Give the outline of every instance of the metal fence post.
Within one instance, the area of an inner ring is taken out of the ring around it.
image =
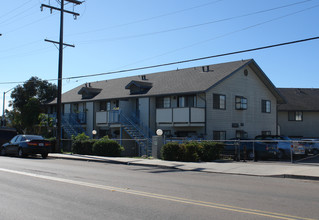
[[[293,142],[291,142],[290,149],[291,163],[293,163],[293,151],[292,153],[293,146]]]

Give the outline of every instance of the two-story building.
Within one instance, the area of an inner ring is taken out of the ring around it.
[[[90,135],[92,130],[96,130],[99,137],[106,135],[112,138],[124,139],[129,138],[137,140],[151,137],[157,129],[162,129],[167,137],[184,137],[220,140],[224,140],[232,138],[248,137],[252,138],[260,134],[277,134],[277,105],[285,102],[276,88],[253,59],[231,62],[162,72],[88,83],[77,87],[67,92],[62,95],[63,111],[63,119],[62,124],[65,133],[80,132],[74,127],[81,127]],[[52,112],[57,101],[50,103]]]
[[[278,89],[287,102],[278,106],[278,121],[280,133],[284,135],[292,137],[315,138],[319,138],[319,89],[305,88],[280,88]]]

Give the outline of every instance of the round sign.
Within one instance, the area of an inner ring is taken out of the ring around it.
[[[163,130],[159,129],[157,129],[156,133],[158,136],[162,136],[163,134]]]
[[[96,130],[92,130],[92,134],[95,135],[97,134],[97,131]]]

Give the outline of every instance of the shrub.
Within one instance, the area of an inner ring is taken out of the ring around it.
[[[200,161],[200,154],[202,146],[197,142],[187,142],[189,143],[182,144],[181,147],[183,152],[183,156],[182,161],[189,162],[196,162]]]
[[[120,156],[122,151],[124,151],[124,148],[117,143],[116,141],[110,140],[106,137],[103,138],[98,140],[93,144],[93,153],[94,155],[103,156],[114,156],[112,157]]]
[[[187,143],[182,144],[174,143],[169,143],[163,146],[161,150],[162,155],[162,159],[166,160],[175,161],[195,162],[202,161],[212,161],[220,158],[220,155],[224,147],[224,145],[220,143],[214,142],[189,142]]]
[[[208,142],[203,142],[199,144],[202,146],[200,150],[200,157],[201,161],[208,161],[206,162],[212,161],[218,159],[220,159],[220,155],[223,149],[224,149],[224,145],[221,143],[215,142],[211,142],[212,141]]]
[[[175,142],[171,142],[164,145],[161,150],[161,155],[164,160],[174,161],[178,161],[181,160],[182,156],[182,150],[179,144]]]
[[[75,135],[77,136],[72,135],[72,140],[77,141],[85,140],[89,140],[91,138],[88,136],[83,132],[83,133]]]
[[[89,140],[91,139],[86,140],[82,140],[78,139],[80,140],[74,140],[72,143],[72,149],[73,153],[81,154],[92,155],[93,150],[92,152],[94,142],[96,142],[96,140]]]

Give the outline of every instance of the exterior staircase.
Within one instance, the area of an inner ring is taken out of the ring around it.
[[[82,126],[78,119],[77,114],[73,114],[69,113],[71,114],[64,114],[63,113],[61,122],[62,122],[61,126],[63,130],[68,137],[71,138],[73,134],[75,136],[82,133],[85,133],[85,131]]]
[[[85,134],[85,130],[82,127],[81,123],[84,118],[85,120],[85,116],[80,115],[72,113],[68,113],[70,114],[62,114],[61,117],[61,127],[66,135],[67,135],[67,138],[71,138],[73,134],[74,135],[77,135],[84,132]],[[56,119],[56,114],[51,114],[50,117]],[[55,121],[57,120],[53,120]]]
[[[122,127],[131,138],[135,140],[139,147],[139,156],[148,155],[146,156],[151,156],[152,154],[152,140],[151,138],[152,136],[150,132],[145,132],[145,130],[149,131],[149,129],[143,129],[139,124],[139,120],[135,118],[134,119],[126,116],[126,115],[120,112],[120,121],[123,126],[124,127]]]

